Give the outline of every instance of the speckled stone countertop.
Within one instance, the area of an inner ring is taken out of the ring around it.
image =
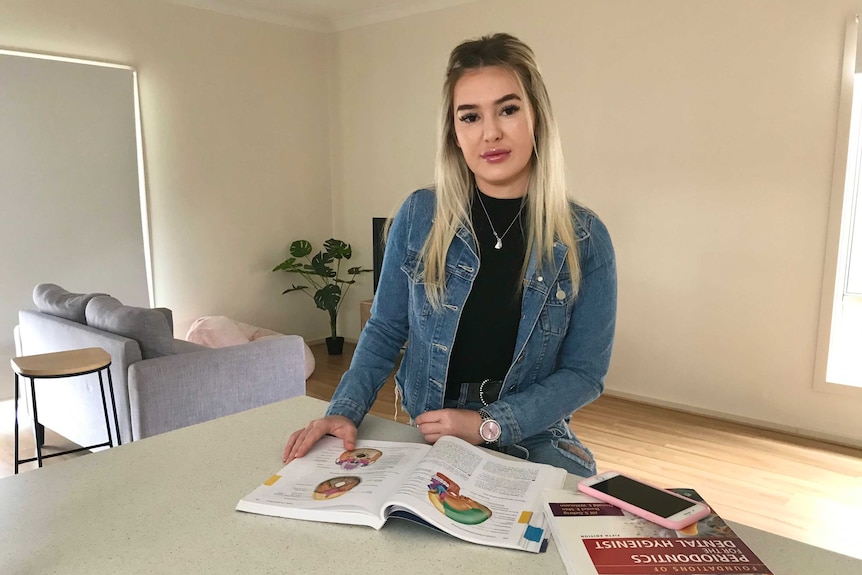
[[[303,396],[67,461],[49,463],[45,468],[0,480],[0,575],[235,574],[430,574],[565,574],[565,568],[552,541],[547,553],[535,554],[469,544],[406,521],[391,521],[381,529],[273,518],[234,511],[236,502],[281,466],[281,450],[289,433],[325,411],[327,403]],[[732,527],[777,575],[857,575],[862,572],[862,562],[734,523]],[[421,441],[421,435],[410,427],[368,415],[360,430],[360,437],[401,441]],[[565,486],[575,489],[576,477],[569,476]]]

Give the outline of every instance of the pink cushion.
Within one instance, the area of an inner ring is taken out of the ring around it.
[[[205,316],[194,321],[186,336],[188,341],[209,347],[218,348],[249,343],[249,339],[242,331],[236,322],[224,316]]]
[[[277,337],[281,337],[285,335],[274,331],[254,326],[233,320],[225,316],[207,316],[196,319],[192,324],[186,336],[187,341],[213,348],[217,348],[244,344],[254,341],[260,341]],[[305,344],[305,376],[307,380],[315,369],[315,359],[309,346]]]

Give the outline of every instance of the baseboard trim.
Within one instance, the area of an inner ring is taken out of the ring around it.
[[[825,442],[856,449],[862,449],[862,440],[845,436],[821,432],[804,428],[784,425],[774,422],[745,417],[669,401],[662,400],[630,393],[605,389],[604,394],[610,396],[635,402],[692,414],[705,416],[715,419],[749,426],[770,431],[775,431],[808,439]]]

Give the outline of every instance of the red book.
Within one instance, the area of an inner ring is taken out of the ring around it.
[[[713,513],[696,523],[682,530],[667,529],[582,493],[565,490],[546,490],[544,494],[545,510],[553,538],[570,575],[654,575],[663,573],[681,575],[707,575],[744,573],[748,575],[774,575],[718,515]],[[698,501],[704,501],[693,489],[671,489],[676,493]]]

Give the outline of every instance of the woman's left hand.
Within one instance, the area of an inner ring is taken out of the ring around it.
[[[458,437],[474,445],[484,443],[478,432],[482,422],[482,418],[477,411],[462,409],[449,408],[425,412],[415,419],[416,426],[424,436],[425,440],[433,444],[441,437],[445,435],[450,435]]]

